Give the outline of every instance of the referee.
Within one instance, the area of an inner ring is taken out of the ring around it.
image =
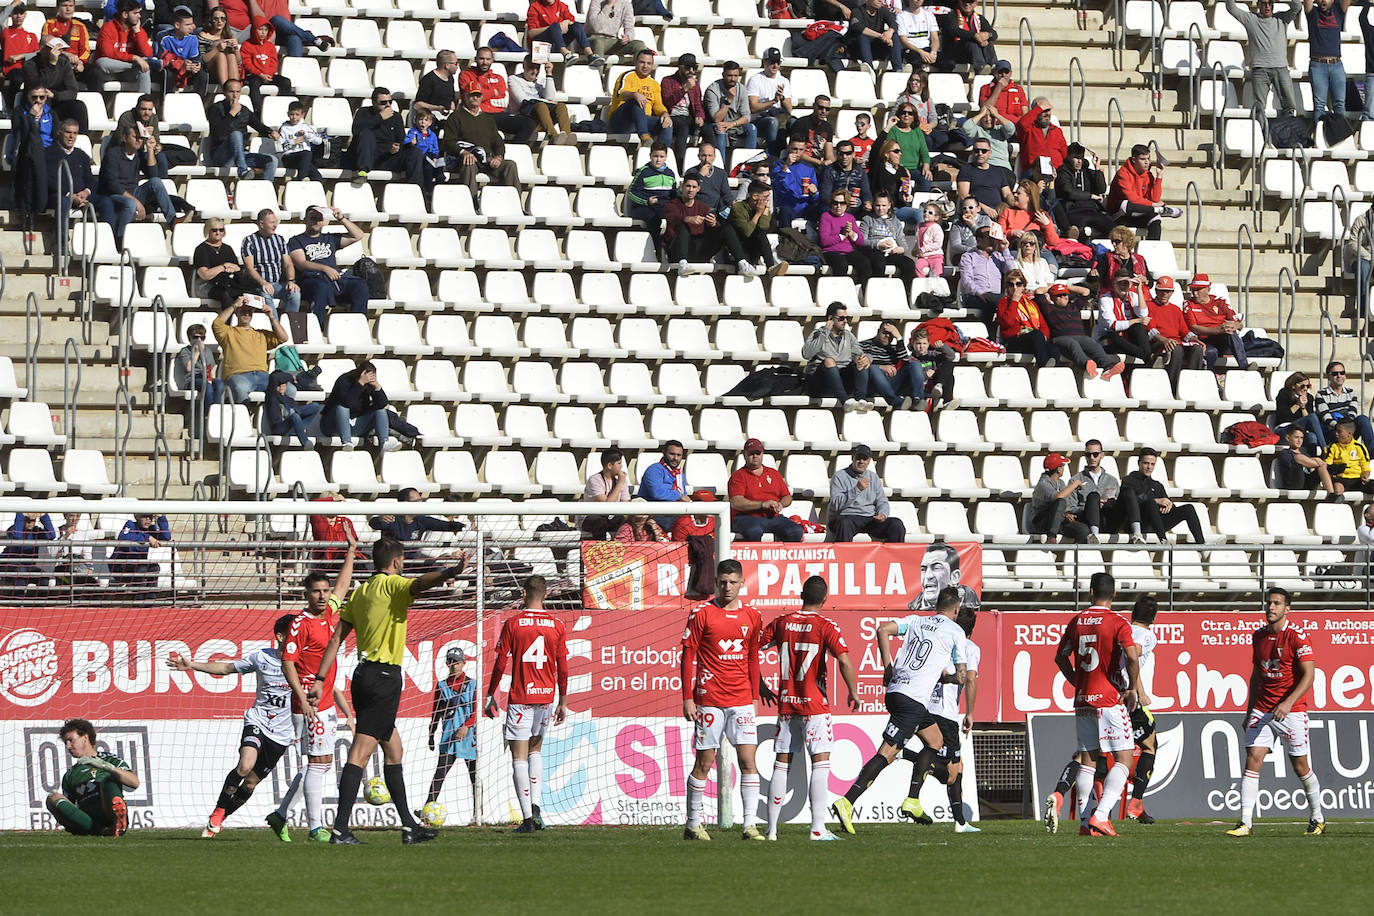
[[[340,777],[337,815],[329,842],[336,845],[362,845],[349,828],[350,815],[364,776],[364,766],[380,742],[384,755],[384,779],[402,823],[402,844],[409,845],[437,838],[438,831],[419,825],[408,808],[403,774],[401,737],[395,726],[403,685],[402,663],[404,656],[408,608],[421,592],[452,581],[462,571],[463,564],[429,572],[417,578],[402,576],[406,551],[401,541],[384,536],[373,547],[375,574],[353,592],[340,613],[340,623],[324,653],[318,672],[329,672],[340,646],[350,631],[356,634],[359,663],[352,678],[351,693],[357,723],[347,762]],[[318,673],[308,695],[314,703],[327,686]]]

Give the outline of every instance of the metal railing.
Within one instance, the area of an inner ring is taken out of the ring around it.
[[[1120,148],[1124,141],[1125,127],[1125,121],[1118,97],[1114,97],[1108,100],[1106,117],[1107,121],[1106,141],[1108,149],[1110,174],[1114,176],[1120,165]],[[1115,111],[1115,120],[1112,119]]]
[[[1068,106],[1069,114],[1070,142],[1081,142],[1082,124],[1082,109],[1086,94],[1086,80],[1080,59],[1075,55],[1069,62],[1068,71],[1069,84],[1068,88],[1069,100]]]
[[[1277,279],[1278,291],[1276,298],[1276,327],[1281,327],[1281,344],[1284,350],[1283,367],[1285,372],[1290,371],[1292,326],[1296,305],[1296,284],[1292,271],[1286,266],[1280,269]],[[1286,294],[1289,306],[1286,316],[1282,313],[1282,305]]]
[[[153,462],[154,492],[158,498],[165,498],[171,475],[170,450],[166,435],[166,424],[169,360],[168,351],[175,340],[174,325],[162,294],[153,297],[150,307],[154,328],[150,359],[148,385],[152,410],[153,436]]]
[[[1236,297],[1242,317],[1249,323],[1250,309],[1251,276],[1254,268],[1255,258],[1255,244],[1249,225],[1241,224],[1237,229],[1237,243],[1236,252],[1237,262],[1236,273],[1238,292]],[[1248,260],[1243,260],[1244,253],[1248,253]]]
[[[1199,271],[1198,241],[1202,220],[1202,204],[1199,190],[1195,182],[1190,180],[1185,187],[1184,200],[1185,232],[1184,239],[1185,269],[1191,274]],[[1195,211],[1197,215],[1194,220]]]
[[[42,343],[43,331],[43,318],[37,294],[31,290],[27,295],[25,301],[25,367],[26,377],[25,384],[28,390],[27,399],[34,401],[41,401],[38,388],[38,350]]]
[[[81,273],[81,293],[78,310],[82,320],[83,341],[88,344],[92,341],[94,282],[96,267],[95,252],[98,236],[98,219],[93,206],[88,202],[78,212],[78,218],[72,230],[74,236],[78,231],[82,240]]]
[[[69,336],[64,345],[63,360],[63,432],[68,448],[77,448],[77,422],[78,400],[83,374],[83,364],[76,339]]]
[[[1033,28],[1028,18],[1022,17],[1018,24],[1018,71],[1027,99],[1034,98],[1033,91],[1032,73],[1035,57],[1035,40]],[[1029,47],[1029,59],[1026,53],[1027,43]]]
[[[128,484],[128,445],[132,430],[133,416],[133,405],[131,396],[125,380],[122,376],[115,393],[115,412],[114,423],[115,427],[114,448],[115,480],[121,496],[127,492]]]

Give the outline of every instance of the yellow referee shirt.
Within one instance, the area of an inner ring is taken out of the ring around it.
[[[399,665],[403,664],[408,610],[414,599],[410,589],[412,580],[405,576],[377,573],[353,591],[340,614],[340,619],[349,623],[354,629],[360,661]]]

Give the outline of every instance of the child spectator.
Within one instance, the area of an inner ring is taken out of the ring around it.
[[[405,145],[415,146],[424,157],[423,168],[425,175],[424,188],[432,189],[435,183],[445,181],[445,176],[442,170],[444,159],[440,151],[438,136],[433,129],[434,117],[432,112],[425,110],[417,110],[414,115],[414,126],[407,131],[404,141]]]
[[[201,48],[193,16],[189,10],[181,7],[173,18],[172,31],[161,38],[157,47],[159,58],[163,65],[166,89],[176,92],[190,91],[199,96],[207,95],[208,77],[201,59]]]
[[[650,153],[650,161],[636,172],[625,195],[625,208],[627,217],[645,221],[657,256],[662,259],[661,226],[667,201],[675,196],[676,175],[668,165],[668,147],[660,141],[653,144]]]
[[[930,344],[929,331],[919,327],[912,332],[909,342],[911,361],[915,366],[915,373],[918,379],[923,381],[923,387],[914,390],[913,395],[917,402],[924,398],[933,402],[938,400],[942,408],[956,407],[958,403],[953,397],[953,360],[951,351],[945,347],[932,348]],[[922,405],[914,402],[913,408],[919,409]]]
[[[1356,422],[1352,419],[1342,419],[1336,426],[1336,441],[1328,446],[1325,461],[1332,476],[1336,494],[1349,491],[1369,493],[1374,492],[1374,482],[1370,481],[1371,469],[1368,450],[1362,443],[1355,441]]]
[[[923,221],[917,229],[917,248],[916,270],[918,275],[924,277],[941,277],[944,272],[944,249],[945,235],[940,218],[939,209],[934,205],[928,204],[923,207]]]
[[[273,25],[265,20],[257,20],[251,34],[241,47],[242,66],[251,103],[255,112],[262,113],[262,85],[272,85],[276,87],[278,95],[291,95],[295,91],[291,81],[279,73],[279,60]]]
[[[1285,490],[1307,490],[1313,488],[1312,479],[1314,475],[1328,495],[1334,495],[1337,491],[1326,461],[1309,455],[1302,449],[1306,431],[1295,425],[1287,428],[1283,434],[1286,447],[1277,452],[1273,467],[1274,487]]]
[[[280,129],[278,145],[282,166],[296,169],[296,178],[322,181],[322,175],[314,164],[315,148],[319,146],[321,158],[328,155],[329,143],[326,133],[315,129],[304,120],[305,106],[301,101],[293,101],[288,105],[287,120]]]
[[[305,431],[306,423],[321,412],[323,406],[315,402],[298,405],[289,391],[294,378],[291,372],[275,371],[270,374],[264,410],[264,424],[269,435],[282,436],[294,434],[303,450],[312,448],[312,444]]]
[[[872,125],[872,117],[866,113],[860,113],[855,116],[855,124],[856,134],[848,141],[854,145],[856,161],[862,163],[867,162],[870,156],[874,138],[868,135]]]

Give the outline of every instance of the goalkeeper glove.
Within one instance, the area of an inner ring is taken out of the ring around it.
[[[108,772],[112,772],[118,769],[116,765],[104,759],[94,755],[79,758],[78,763],[87,765],[93,768]]]

